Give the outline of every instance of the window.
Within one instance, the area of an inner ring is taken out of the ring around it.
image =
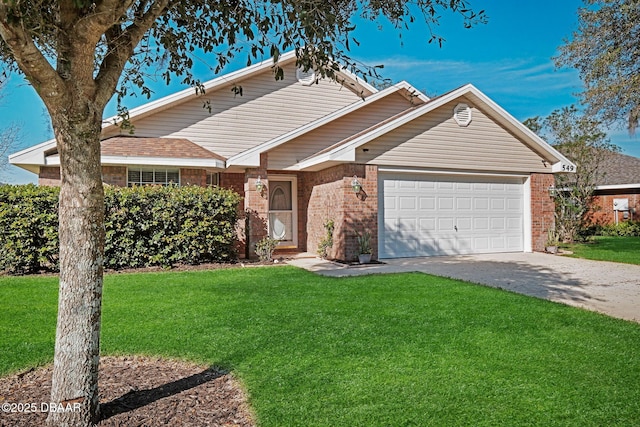
[[[219,186],[219,173],[207,173],[206,184],[206,185],[210,187],[215,186]]]
[[[166,169],[144,168],[129,168],[128,171],[127,185],[130,187],[136,185],[159,185],[166,186],[173,185],[180,186],[180,176],[179,169]]]

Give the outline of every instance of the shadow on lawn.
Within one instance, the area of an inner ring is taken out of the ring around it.
[[[136,410],[164,398],[176,395],[182,392],[196,387],[221,377],[225,375],[225,373],[212,369],[208,369],[199,373],[150,389],[131,391],[109,402],[100,405],[100,421],[105,420],[117,415]]]
[[[436,257],[425,259],[407,261],[406,267],[412,266],[415,271],[472,282],[527,295],[577,305],[588,305],[592,302],[605,300],[594,295],[587,288],[596,284],[587,280],[588,272],[577,273],[573,272],[560,271],[557,267],[540,265],[514,260],[507,261],[489,260],[483,260],[473,256],[455,256],[453,257]],[[402,265],[404,262],[392,261],[393,265]]]

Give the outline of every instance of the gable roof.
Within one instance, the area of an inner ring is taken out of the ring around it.
[[[404,80],[390,87],[373,94],[364,99],[360,102],[345,106],[341,109],[278,137],[229,158],[227,162],[227,166],[257,167],[260,163],[260,154],[266,152],[316,129],[371,104],[379,101],[392,94],[399,93],[408,98],[412,98],[417,104],[423,104],[430,99]]]
[[[409,109],[390,120],[375,125],[359,134],[349,138],[298,163],[295,168],[299,170],[317,170],[338,162],[355,161],[357,148],[410,122],[431,112],[440,107],[461,97],[466,97],[487,111],[495,121],[506,128],[552,165],[552,173],[575,171],[576,166],[567,158],[548,144],[532,131],[513,117],[488,97],[472,85],[468,84],[438,97],[433,98],[423,105]]]
[[[133,121],[138,120],[150,115],[155,114],[195,99],[204,94],[198,93],[192,88],[188,88],[129,110],[129,120]],[[52,139],[12,154],[8,157],[10,162],[33,172],[37,173],[39,166],[47,166],[46,157],[48,152],[56,149],[56,139]],[[205,94],[227,86],[233,83],[239,83],[244,80],[273,68],[275,63],[272,58],[218,77],[203,83]],[[362,99],[378,92],[378,90],[346,69],[341,69],[338,73],[342,86],[357,94]],[[102,133],[113,134],[121,120],[117,115],[103,120]],[[296,59],[295,51],[290,51],[280,56],[276,64],[281,67],[295,63]]]

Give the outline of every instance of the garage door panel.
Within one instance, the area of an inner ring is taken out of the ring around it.
[[[431,190],[436,188],[436,183],[432,181],[418,181],[418,188],[422,190]]]
[[[473,199],[470,197],[458,197],[456,200],[456,207],[458,211],[468,211],[472,210],[473,203]]]
[[[491,230],[495,232],[503,231],[506,230],[506,219],[503,217],[492,217],[491,219],[490,217]]]
[[[473,230],[473,219],[469,217],[459,217],[458,215],[457,220],[455,226],[457,226],[457,230],[460,232],[469,231]]]
[[[399,218],[398,221],[398,231],[401,232],[415,232],[419,229],[417,227],[418,219],[416,218]]]
[[[419,227],[421,232],[431,232],[436,231],[436,219],[434,218],[420,218],[419,223]]]
[[[474,229],[480,231],[488,231],[490,228],[489,224],[490,224],[489,218],[485,217],[475,217],[473,220],[474,224],[473,225]]]
[[[385,196],[384,199],[384,203],[385,209],[389,209],[389,212],[393,212],[397,209],[397,205],[396,202],[397,198],[395,197],[391,197]]]
[[[421,210],[423,211],[428,210],[432,211],[436,210],[436,198],[434,197],[420,197],[420,200],[419,205]]]
[[[380,174],[382,192],[380,196],[384,203],[380,210],[382,230],[380,234],[380,258],[495,252],[522,251],[524,239],[523,234],[524,191],[521,179],[507,178],[496,181],[497,178],[471,177],[459,178],[455,177],[412,174]]]
[[[491,210],[496,211],[503,211],[505,208],[505,202],[504,198],[491,198],[490,205],[491,206]]]
[[[484,236],[486,237],[477,237],[474,239],[473,246],[477,251],[486,251],[490,249],[489,238],[489,237]]]
[[[522,226],[522,218],[520,217],[510,217],[508,218],[507,219],[507,228],[508,230],[517,231],[521,230]]]
[[[442,218],[437,218],[437,221],[438,225],[437,230],[440,232],[446,232],[448,233],[454,230],[455,222],[453,218],[449,217],[446,217]]]
[[[518,212],[522,212],[522,200],[518,198],[507,198],[506,200],[507,206],[507,210],[509,211]]]
[[[477,211],[481,210],[486,211],[490,210],[489,209],[489,198],[481,197],[475,197],[474,200],[474,209]]]
[[[400,196],[398,201],[399,203],[399,207],[401,211],[415,211],[417,207],[417,205],[416,196]]]

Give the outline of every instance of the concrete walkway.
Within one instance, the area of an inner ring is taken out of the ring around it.
[[[336,277],[380,273],[419,272],[469,281],[584,308],[627,320],[640,322],[640,265],[633,265],[594,261],[537,253],[509,253],[505,254],[492,254],[384,260],[386,264],[375,264],[368,266],[348,266],[311,257],[291,260],[290,264],[325,275]]]

